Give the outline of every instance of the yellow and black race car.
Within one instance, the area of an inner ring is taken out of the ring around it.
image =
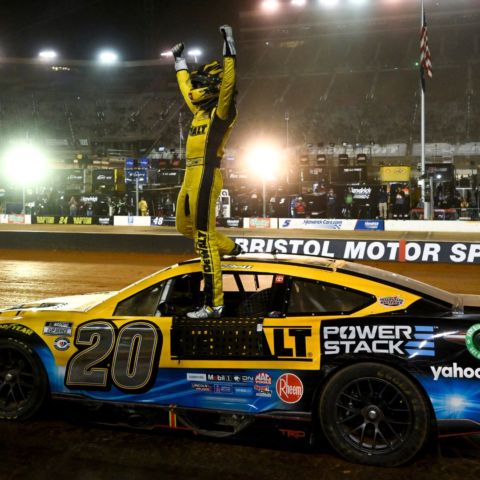
[[[95,406],[98,413],[112,408],[144,426],[182,428],[217,436],[229,436],[268,419],[282,436],[304,440],[320,429],[334,448],[348,460],[375,465],[399,465],[413,458],[424,447],[432,430],[447,435],[480,432],[480,296],[454,295],[405,277],[361,265],[329,259],[283,255],[245,255],[222,259],[225,308],[223,319],[191,320],[184,314],[201,305],[203,285],[200,260],[192,260],[164,269],[118,292],[112,292],[54,298],[0,310],[0,417],[7,420],[25,419],[35,414],[47,398],[81,401]]]

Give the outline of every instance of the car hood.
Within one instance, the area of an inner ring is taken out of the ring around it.
[[[49,298],[25,303],[2,309],[0,309],[0,312],[13,311],[62,311],[85,312],[109,298],[117,293],[115,290],[111,292],[104,292]]]

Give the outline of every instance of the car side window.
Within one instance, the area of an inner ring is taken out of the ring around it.
[[[113,315],[116,316],[155,316],[159,305],[161,296],[165,283],[166,282],[161,282],[145,289],[125,299],[118,303]]]
[[[223,273],[223,284],[225,308],[225,316],[232,317],[243,317],[241,318],[256,317],[280,316],[279,311],[283,309],[283,303],[279,298],[284,298],[283,294],[278,296],[279,290],[283,288],[285,276],[281,275],[251,272],[247,273],[234,272],[234,273]]]
[[[363,308],[375,300],[373,296],[344,287],[321,282],[297,278],[292,279],[287,315],[311,315],[348,314]]]

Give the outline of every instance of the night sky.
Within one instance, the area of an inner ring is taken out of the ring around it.
[[[2,0],[0,8],[0,54],[9,57],[35,57],[42,48],[54,48],[64,58],[86,59],[93,58],[98,50],[103,47],[117,48],[124,60],[155,58],[162,51],[169,48],[178,41],[182,40],[190,47],[200,46],[207,50],[220,41],[218,26],[227,23],[237,26],[239,10],[245,10],[256,4],[256,0],[52,0]]]

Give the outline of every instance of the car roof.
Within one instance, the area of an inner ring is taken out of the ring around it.
[[[229,260],[237,262],[243,262],[278,263],[288,265],[304,266],[314,268],[319,268],[336,270],[341,271],[355,275],[369,278],[375,281],[392,285],[396,285],[401,288],[419,293],[425,296],[432,297],[453,306],[454,309],[462,309],[464,301],[463,297],[406,276],[370,266],[341,259],[303,255],[281,254],[269,254],[261,253],[255,254],[249,253],[234,257],[227,256],[222,258],[222,261]],[[197,258],[182,263],[198,262],[201,260]]]

